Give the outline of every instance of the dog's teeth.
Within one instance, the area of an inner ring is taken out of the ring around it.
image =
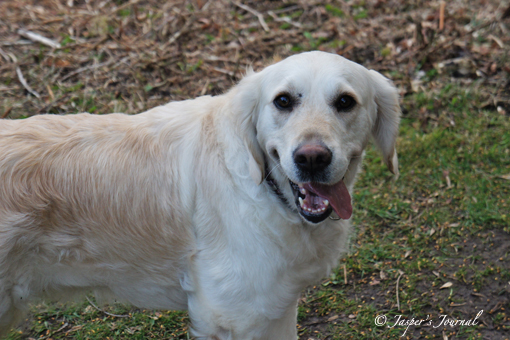
[[[323,199],[323,204],[326,206],[328,206],[329,202],[326,198],[324,201]]]
[[[305,189],[301,187],[300,188],[299,190],[301,194],[306,195],[307,192],[306,189]]]
[[[303,208],[304,202],[303,198],[299,197],[298,196],[299,203],[302,208]]]

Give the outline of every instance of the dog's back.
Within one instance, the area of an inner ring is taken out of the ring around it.
[[[184,132],[168,131],[157,121],[162,114],[149,112],[144,115],[131,116],[119,114],[101,116],[86,114],[60,116],[44,115],[16,121],[0,120],[0,336],[21,319],[29,300],[47,297],[53,299],[94,290],[99,296],[112,297],[152,308],[186,308],[186,297],[179,285],[179,266],[189,245],[185,195],[180,195],[175,173],[186,167],[186,159],[177,158],[177,148],[184,147],[178,139]],[[174,120],[174,128],[179,128],[179,118]]]

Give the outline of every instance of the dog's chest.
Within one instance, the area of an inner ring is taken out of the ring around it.
[[[197,251],[193,258],[193,290],[219,310],[226,308],[252,311],[254,317],[278,318],[286,308],[294,303],[302,289],[325,275],[337,261],[344,244],[345,226],[337,223],[314,228],[300,223],[294,224],[270,209],[259,209],[239,201],[231,209],[223,209],[220,214],[205,216],[197,215],[202,226],[197,229]]]

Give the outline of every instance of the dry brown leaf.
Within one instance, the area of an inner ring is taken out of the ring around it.
[[[68,331],[66,332],[74,332],[79,330],[83,328],[85,326],[81,325],[76,325],[78,326],[74,326]]]
[[[107,16],[100,16],[102,15],[94,17],[94,18],[89,22],[88,31],[90,37],[99,36],[103,36],[107,34],[108,32],[108,20],[109,20]]]
[[[507,180],[510,180],[510,174],[505,174],[507,175],[501,175],[497,177]]]
[[[50,58],[45,61],[44,64],[48,66],[52,66],[60,68],[63,68],[70,67],[72,64],[69,60],[57,58]]]
[[[337,315],[335,315],[330,317],[326,320],[329,322],[333,321],[339,318],[339,316]]]
[[[439,288],[442,289],[443,289],[451,287],[453,284],[452,282],[448,282],[444,284]]]

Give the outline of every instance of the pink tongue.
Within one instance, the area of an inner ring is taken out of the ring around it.
[[[302,185],[306,190],[310,191],[323,198],[327,199],[330,203],[332,207],[339,217],[343,219],[348,219],[351,217],[352,213],[351,197],[346,186],[343,181],[343,180],[331,186],[326,185],[317,183],[306,183]]]

